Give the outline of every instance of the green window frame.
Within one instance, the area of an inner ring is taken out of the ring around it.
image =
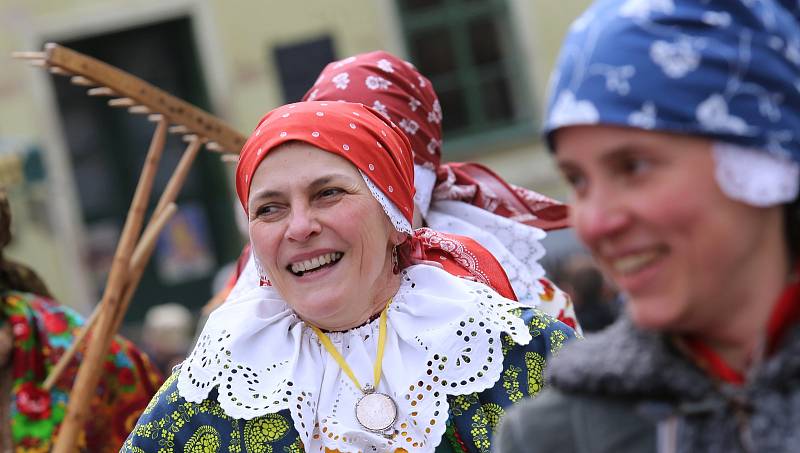
[[[423,74],[430,78],[440,98],[443,110],[444,152],[448,156],[484,151],[488,148],[528,141],[536,135],[532,97],[525,83],[527,74],[524,65],[519,63],[521,54],[511,21],[511,13],[507,0],[396,0],[397,6],[407,49],[411,60]]]

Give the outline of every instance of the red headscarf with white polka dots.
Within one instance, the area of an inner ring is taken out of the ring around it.
[[[269,152],[284,143],[295,141],[304,142],[340,156],[352,163],[381,191],[410,223],[413,215],[413,160],[407,138],[394,124],[385,120],[377,112],[360,104],[341,102],[301,102],[276,108],[264,116],[242,149],[236,173],[236,187],[239,198],[246,212],[252,177],[261,162]]]
[[[282,106],[265,115],[242,149],[236,173],[237,194],[246,212],[252,178],[261,162],[269,152],[282,144],[293,141],[303,142],[343,157],[357,167],[396,208],[408,223],[410,236],[398,249],[401,268],[414,264],[429,263],[443,268],[450,273],[485,283],[507,298],[517,299],[503,269],[494,257],[482,246],[469,238],[441,233],[427,229],[410,230],[413,212],[414,178],[413,162],[408,138],[392,123],[387,121],[377,112],[361,104],[319,101],[298,103]]]

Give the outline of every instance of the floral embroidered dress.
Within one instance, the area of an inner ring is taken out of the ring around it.
[[[542,388],[544,363],[575,335],[571,328],[538,310],[501,297],[484,285],[448,274],[437,267],[418,265],[403,270],[403,281],[389,308],[383,375],[378,390],[391,396],[398,406],[398,416],[389,437],[366,432],[358,424],[353,410],[360,393],[324,350],[313,331],[289,309],[271,288],[257,288],[243,298],[227,303],[214,312],[193,353],[156,394],[123,447],[124,452],[343,452],[358,451],[489,452],[495,427],[507,408],[527,396],[535,395]],[[328,334],[360,380],[369,380],[377,342],[378,320],[349,331]]]
[[[65,415],[70,390],[80,362],[79,353],[49,392],[42,389],[41,385],[54,365],[69,346],[83,323],[83,319],[71,309],[57,304],[48,298],[25,292],[6,290],[0,297],[0,325],[9,322],[13,336],[11,355],[11,405],[10,409],[12,440],[16,452],[48,452]],[[79,445],[82,451],[101,452],[117,451],[132,428],[135,421],[163,379],[145,356],[126,340],[117,337],[113,342],[105,361],[104,376],[90,406],[91,417],[87,423]]]

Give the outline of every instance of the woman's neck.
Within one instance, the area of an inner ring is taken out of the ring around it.
[[[368,323],[379,316],[382,310],[386,308],[388,303],[397,292],[400,286],[401,281],[400,276],[389,272],[387,276],[379,282],[372,286],[377,289],[370,298],[368,308],[352,316],[347,316],[342,319],[321,321],[307,320],[323,331],[332,332],[338,332],[350,330]]]
[[[710,329],[698,334],[698,338],[719,355],[723,361],[736,370],[743,371],[748,369],[759,350],[764,344],[768,322],[778,300],[794,277],[794,268],[791,267],[789,257],[785,249],[777,254],[763,253],[751,260],[748,266],[740,274],[742,278],[730,278],[733,283],[724,291],[720,291],[720,296],[738,300],[739,304],[725,304],[736,309],[721,313]]]

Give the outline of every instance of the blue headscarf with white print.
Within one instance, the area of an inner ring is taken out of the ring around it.
[[[598,0],[571,25],[552,79],[545,132],[549,141],[554,130],[569,125],[608,124],[705,136],[720,141],[771,152],[800,162],[800,0]]]

